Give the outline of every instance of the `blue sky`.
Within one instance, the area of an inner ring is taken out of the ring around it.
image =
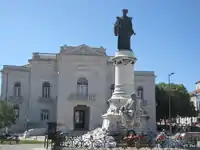
[[[113,33],[113,25],[117,16],[121,15],[121,8],[129,8],[129,16],[133,16],[133,23],[135,31],[137,35],[132,38],[132,48],[138,59],[136,66],[136,70],[145,70],[154,71],[157,76],[156,82],[167,81],[167,74],[171,72],[177,73],[172,78],[172,82],[179,83],[183,83],[191,92],[195,87],[194,82],[200,79],[200,71],[198,67],[200,52],[200,4],[200,0],[112,0],[28,0],[2,0],[0,4],[0,53],[1,51],[0,65],[9,64],[21,65],[26,64],[33,52],[50,52],[55,53],[59,51],[59,46],[63,44],[72,45],[76,45],[85,44],[97,47],[102,46],[106,48],[109,55],[114,55],[116,50],[117,40]]]

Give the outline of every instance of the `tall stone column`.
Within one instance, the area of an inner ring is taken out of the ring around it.
[[[127,102],[127,99],[129,99],[132,93],[135,92],[135,86],[134,69],[134,65],[136,61],[137,60],[132,51],[128,50],[121,50],[117,52],[114,58],[112,59],[114,63],[115,67],[115,87],[114,92],[110,100],[108,100],[112,103],[111,101],[116,101],[116,99],[120,99],[120,103],[124,103],[123,104]]]
[[[102,127],[106,130],[111,134],[113,133],[120,132],[122,120],[120,112],[120,108],[126,104],[129,99],[131,99],[131,94],[136,91],[135,90],[134,71],[134,65],[136,61],[136,57],[134,55],[132,51],[129,51],[121,50],[117,52],[114,58],[112,59],[114,63],[115,67],[115,88],[113,93],[110,99],[108,100],[110,105],[108,111],[107,109],[107,113],[102,116],[103,118],[103,122]]]
[[[134,65],[136,61],[136,58],[133,53],[131,49],[131,36],[136,34],[133,29],[132,26],[132,18],[127,16],[128,10],[123,8],[122,13],[123,11],[123,16],[119,17],[116,17],[116,22],[114,26],[114,35],[118,37],[118,50],[116,53],[115,57],[112,59],[114,63],[115,67],[115,88],[114,93],[113,93],[111,98],[108,100],[110,105],[108,110],[107,113],[102,116],[104,120],[103,123],[102,128],[112,132],[119,131],[120,127],[120,125],[125,127],[127,128],[133,123],[127,123],[133,119],[134,112],[133,104],[133,100],[130,95],[135,92],[134,77]]]

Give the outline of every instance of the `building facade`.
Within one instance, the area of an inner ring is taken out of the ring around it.
[[[194,84],[196,84],[195,90],[194,91],[190,93],[191,99],[190,99],[193,103],[197,111],[200,111],[200,81],[198,81]]]
[[[4,65],[2,71],[2,78],[1,99],[6,100],[14,105],[16,112],[17,119],[16,124],[11,128],[14,130],[22,131],[28,128],[45,128],[48,122],[57,122],[59,125],[59,129],[65,132],[76,130],[91,130],[102,125],[102,120],[101,116],[105,113],[108,107],[108,103],[107,101],[111,96],[114,89],[115,68],[111,59],[111,56],[107,56],[105,48],[93,48],[86,45],[82,45],[74,47],[65,45],[60,47],[60,52],[56,54],[33,53],[32,57],[27,65],[21,66]],[[137,96],[142,98],[142,104],[151,117],[149,119],[147,128],[151,129],[152,131],[156,131],[156,116],[155,93],[155,76],[153,71],[135,71],[135,87],[137,91]]]

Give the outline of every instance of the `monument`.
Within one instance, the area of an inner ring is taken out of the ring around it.
[[[134,65],[137,59],[134,55],[133,51],[131,49],[131,36],[136,34],[133,29],[132,22],[132,18],[127,16],[128,10],[126,9],[122,9],[123,15],[122,17],[117,17],[117,20],[114,26],[114,33],[118,38],[118,50],[116,53],[114,58],[112,59],[115,66],[115,88],[111,98],[108,100],[110,105],[107,113],[103,115],[103,123],[102,128],[104,128],[110,135],[118,133],[123,135],[123,131],[132,130],[139,131],[141,126],[141,118],[144,123],[144,118],[147,118],[148,114],[144,114],[144,110],[140,104],[141,100],[136,98],[135,88],[134,69]]]
[[[103,123],[102,128],[104,128],[111,134],[113,134],[117,132],[121,132],[121,130],[119,129],[126,130],[130,130],[134,128],[139,123],[139,119],[137,117],[138,112],[139,114],[140,109],[136,109],[139,107],[139,101],[136,100],[135,88],[134,81],[134,65],[137,59],[136,58],[133,53],[131,49],[131,37],[132,35],[136,35],[133,29],[132,24],[132,18],[127,16],[128,10],[123,8],[122,13],[123,11],[123,15],[122,17],[118,17],[114,26],[114,33],[118,38],[118,51],[117,51],[113,60],[115,67],[115,87],[114,92],[112,96],[108,101],[109,101],[110,106],[106,114],[103,115]]]
[[[147,114],[144,114],[144,111],[140,104],[141,100],[136,98],[135,90],[134,69],[134,65],[137,59],[134,55],[133,51],[131,49],[131,36],[136,35],[133,29],[132,24],[132,18],[127,16],[128,10],[126,9],[122,9],[123,15],[122,17],[117,17],[117,20],[114,26],[114,33],[118,38],[118,50],[116,53],[114,58],[112,59],[115,66],[115,88],[113,93],[111,97],[108,101],[109,103],[109,107],[106,114],[102,115],[103,120],[102,127],[91,132],[83,136],[83,139],[87,139],[90,135],[95,139],[99,139],[105,136],[112,140],[112,136],[118,134],[126,134],[128,130],[132,130],[139,131],[141,125],[141,121],[143,121]]]

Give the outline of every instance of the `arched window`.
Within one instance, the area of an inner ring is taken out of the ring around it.
[[[81,96],[88,96],[88,80],[85,78],[79,78],[77,81],[77,94]]]
[[[20,82],[16,82],[14,85],[14,96],[18,97],[21,96],[21,83]]]
[[[143,86],[142,88],[141,86],[137,88],[137,97],[140,97],[138,98],[143,99],[143,95],[144,97],[143,92]]]
[[[42,97],[47,98],[51,97],[50,96],[50,83],[48,82],[44,82],[42,86]]]

